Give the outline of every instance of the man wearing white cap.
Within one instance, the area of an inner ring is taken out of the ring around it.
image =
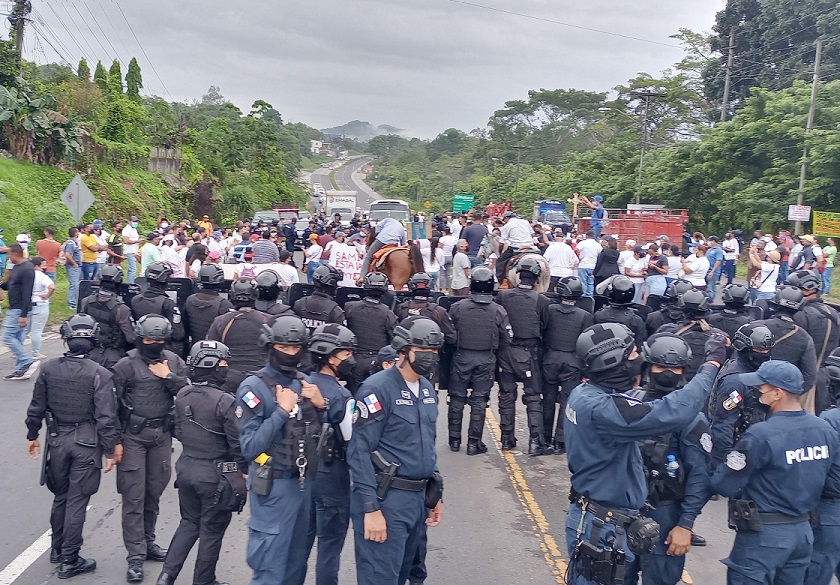
[[[620,274],[624,274],[625,267],[625,263],[630,259],[634,258],[634,251],[637,244],[636,240],[632,239],[628,239],[625,243],[625,250],[619,253],[619,258],[617,262],[618,268]]]

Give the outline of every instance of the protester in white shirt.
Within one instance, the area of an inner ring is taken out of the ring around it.
[[[299,283],[299,271],[289,263],[292,261],[292,254],[287,250],[281,250],[279,255],[280,259],[280,262],[271,265],[271,269],[275,271],[280,278],[280,282],[281,286],[288,287],[295,283]]]
[[[727,279],[727,284],[732,284],[735,274],[735,270],[737,259],[740,253],[740,246],[738,241],[732,232],[727,232],[726,237],[721,246],[724,253],[723,266],[723,273]]]
[[[645,281],[647,274],[647,268],[648,256],[642,246],[636,246],[632,252],[632,256],[626,258],[624,263],[623,274],[629,278],[633,283],[635,291],[633,301],[633,303],[641,304],[644,295],[645,285]]]
[[[594,279],[593,275],[597,259],[602,250],[602,246],[594,238],[594,231],[590,230],[586,232],[585,239],[578,243],[575,250],[579,259],[578,272],[578,276],[582,283],[584,289],[583,296],[593,297],[594,293]]]
[[[451,275],[452,261],[454,253],[454,249],[457,243],[458,239],[452,232],[451,227],[443,227],[443,235],[439,240],[443,254],[443,264],[441,269],[439,282],[441,290],[449,290],[451,282]],[[458,227],[460,228],[460,223]]]
[[[694,253],[687,257],[682,259],[682,267],[685,274],[685,279],[689,281],[694,287],[705,292],[707,286],[706,276],[710,268],[710,264],[706,256],[707,245],[701,244],[695,247]]]
[[[139,251],[140,239],[139,234],[136,228],[139,224],[137,216],[131,216],[129,221],[122,230],[123,245],[123,253],[126,257],[127,263],[126,282],[132,285],[135,281],[137,270],[137,260],[136,255]]]
[[[617,263],[620,273],[620,274],[624,274],[625,264],[628,258],[632,258],[634,254],[634,249],[636,246],[636,241],[633,239],[628,239],[625,244],[625,249],[619,253],[619,258]]]
[[[549,244],[544,252],[544,256],[549,265],[550,269],[551,283],[549,289],[553,291],[561,278],[569,276],[577,276],[578,272],[579,259],[572,248],[561,234],[557,239]]]

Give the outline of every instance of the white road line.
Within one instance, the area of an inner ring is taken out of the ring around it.
[[[43,534],[25,550],[8,564],[0,573],[0,585],[10,585],[43,554],[51,548],[51,530],[48,530]],[[88,512],[92,506],[87,506]]]

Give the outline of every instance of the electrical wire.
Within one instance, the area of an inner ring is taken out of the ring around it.
[[[44,35],[49,35],[62,51],[71,58],[74,56],[72,51],[64,44],[60,38],[39,13],[33,8],[32,15],[43,30]]]
[[[97,57],[97,53],[90,44],[87,39],[87,37],[81,30],[75,19],[72,16],[67,6],[67,2],[59,2],[59,4],[64,10],[67,15],[68,20],[73,24],[79,34],[79,36],[83,41],[88,48],[89,53],[86,53],[91,57],[91,61],[95,57],[97,61],[101,61]]]
[[[86,54],[84,50],[73,34],[72,34],[62,18],[61,19],[52,4],[48,2],[44,2],[50,9],[55,16],[60,25],[63,27],[68,36],[79,49],[79,53],[81,57],[87,59]]]
[[[71,3],[74,9],[90,32],[91,35],[100,47],[105,55],[110,59],[113,60],[113,59],[99,39],[95,34],[85,18],[82,15],[75,3]]]
[[[84,5],[97,27],[100,31],[108,44],[113,51],[116,56],[116,60],[121,60],[119,53],[111,42],[108,36],[102,28],[98,21],[84,0],[82,0],[82,4]]]
[[[127,18],[119,3],[112,0],[116,5],[144,56],[152,69],[156,77],[161,84],[164,90],[169,97],[171,101],[175,101],[153,64],[141,43],[134,30]]]
[[[100,2],[100,0],[96,0],[97,5],[105,16],[107,21],[111,28],[114,32],[119,43],[124,51],[126,55],[131,55],[131,50],[130,52],[122,39],[123,35],[116,27],[113,23],[108,13],[104,8]]]

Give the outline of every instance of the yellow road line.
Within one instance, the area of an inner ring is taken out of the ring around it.
[[[505,464],[513,488],[527,517],[532,521],[532,529],[538,540],[545,559],[559,585],[565,584],[564,578],[567,568],[567,564],[554,537],[550,532],[548,522],[527,483],[523,472],[514,455],[508,451],[502,451],[500,442],[501,430],[491,409],[487,409],[488,416],[487,421],[491,431],[490,435]]]

